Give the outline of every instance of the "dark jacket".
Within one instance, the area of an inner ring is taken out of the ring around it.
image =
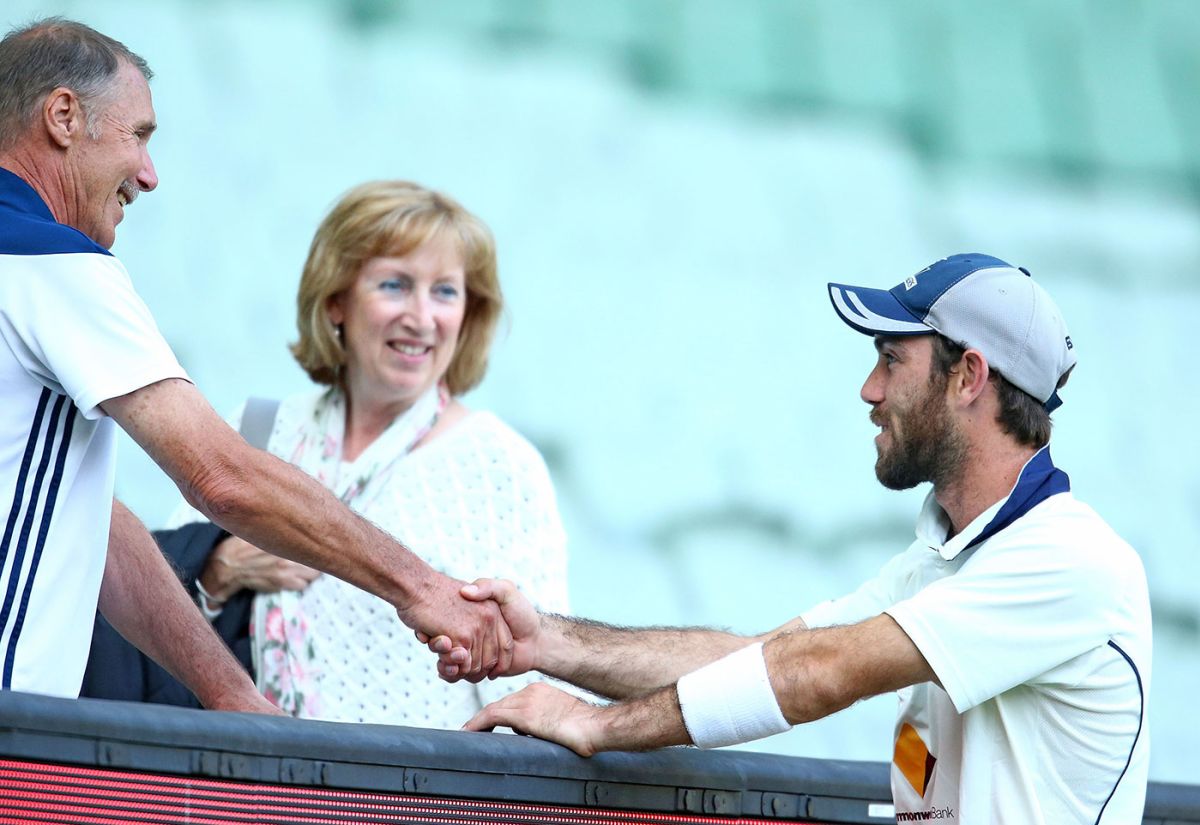
[[[192,693],[157,664],[124,639],[101,615],[97,612],[91,649],[81,691],[83,697],[147,702],[197,708],[201,705]],[[154,536],[164,554],[176,570],[190,595],[195,598],[195,582],[216,545],[229,534],[211,523],[196,523],[173,530],[155,532]],[[251,671],[251,653],[249,630],[253,592],[242,590],[230,598],[212,625],[246,669]]]

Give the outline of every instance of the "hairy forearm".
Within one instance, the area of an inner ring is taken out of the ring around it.
[[[459,583],[437,572],[394,539],[348,509],[315,480],[277,458],[250,446],[219,417],[192,385],[179,379],[168,379],[104,402],[103,407],[182,489],[189,502],[223,528],[263,550],[337,576],[391,603],[404,624],[429,636],[444,634],[469,653],[468,674],[508,670],[513,641],[495,604],[468,603],[458,595]]]
[[[234,707],[245,710],[244,699],[255,691],[248,674],[198,611],[150,535],[132,513],[114,500],[109,541],[109,549],[100,596],[99,609],[118,632],[161,665],[194,693],[204,706],[212,708]]]
[[[916,647],[890,616],[882,614],[857,624],[782,633],[765,642],[764,653],[772,689],[785,718],[791,725],[816,720],[845,708],[858,700],[926,681],[936,681],[936,676]]]
[[[270,553],[316,568],[349,582],[402,608],[420,600],[435,572],[397,540],[343,506],[319,483],[279,458],[235,442],[237,471],[220,479],[202,479],[192,493],[196,507],[229,532]]]
[[[596,727],[599,732],[596,739],[596,751],[641,751],[677,745],[692,744],[683,719],[675,686],[671,684],[638,698],[599,708],[596,712]]]
[[[546,674],[571,683],[597,694],[615,699],[637,697],[674,684],[680,677],[753,641],[726,631],[702,628],[625,628],[584,619],[543,614],[541,622],[537,669]]]
[[[104,406],[176,483],[191,504],[224,529],[267,551],[335,575],[381,597],[403,610],[418,602],[434,584],[435,573],[426,564],[392,538],[345,507],[316,480],[274,456],[251,447],[215,414],[196,389],[182,380],[166,380],[120,398],[107,400]]]

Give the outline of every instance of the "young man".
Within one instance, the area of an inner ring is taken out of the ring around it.
[[[905,489],[927,481],[933,484],[917,522],[915,541],[854,593],[812,609],[778,630],[750,639],[712,630],[628,630],[534,612],[509,583],[485,580],[464,590],[465,595],[498,600],[517,640],[512,669],[532,668],[622,701],[595,708],[544,685],[535,685],[483,709],[466,727],[479,731],[502,725],[566,744],[581,754],[689,743],[710,747],[748,741],[827,715],[870,695],[898,690],[901,701],[894,736],[892,783],[898,821],[1077,823],[1140,822],[1147,780],[1148,744],[1144,722],[1151,656],[1151,629],[1147,586],[1139,557],[1094,511],[1072,497],[1067,476],[1050,461],[1050,413],[1077,358],[1056,304],[1028,273],[986,255],[970,254],[940,260],[889,291],[829,284],[834,308],[849,326],[873,337],[878,358],[860,393],[878,427],[876,476],[887,488]],[[442,676],[457,679],[461,652],[435,638]]]

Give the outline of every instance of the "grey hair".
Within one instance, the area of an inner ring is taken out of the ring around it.
[[[60,17],[48,17],[10,31],[0,42],[0,151],[11,148],[36,117],[36,111],[47,94],[59,87],[69,88],[78,96],[85,112],[87,133],[94,138],[100,136],[99,114],[106,110],[114,89],[114,80],[123,61],[133,66],[149,81],[154,75],[144,59],[119,42],[81,23]]]

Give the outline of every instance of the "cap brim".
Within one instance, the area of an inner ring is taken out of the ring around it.
[[[932,332],[932,328],[923,323],[910,312],[887,290],[828,283],[829,295],[834,308],[846,324],[864,334],[905,335],[926,334]]]

